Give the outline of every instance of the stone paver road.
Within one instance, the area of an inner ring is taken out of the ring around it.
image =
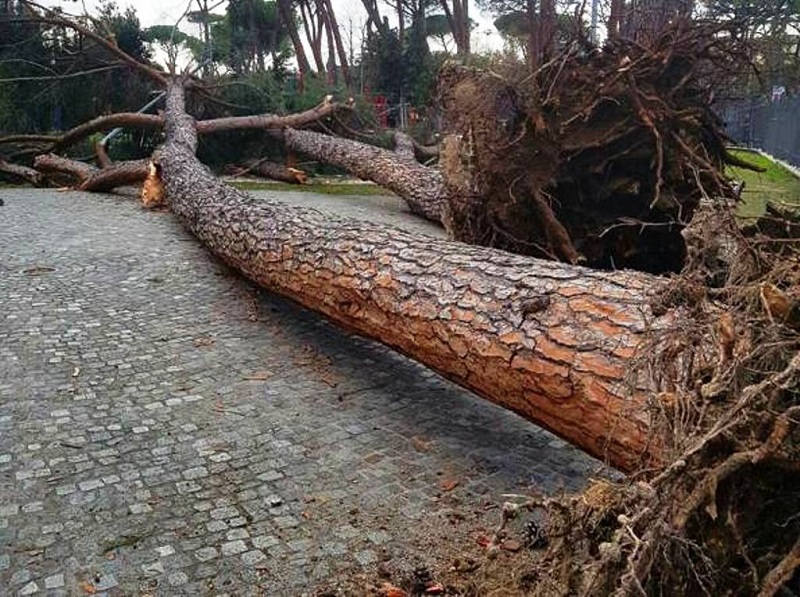
[[[215,260],[166,213],[143,213],[131,198],[0,188],[0,349],[0,595],[217,595],[299,595],[384,564],[434,565],[445,542],[466,539],[497,522],[498,512],[489,508],[505,491],[578,489],[595,463],[545,432],[481,400],[377,344],[344,333],[289,302],[253,288]],[[383,199],[368,216],[416,226],[412,217],[390,213],[396,200]],[[333,207],[363,215],[362,198]],[[321,202],[318,198],[297,195],[295,202]]]

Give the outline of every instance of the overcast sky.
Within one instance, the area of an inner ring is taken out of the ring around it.
[[[172,24],[185,12],[190,1],[193,5],[192,10],[197,9],[195,0],[115,0],[121,8],[129,6],[135,8],[143,27],[159,24]],[[493,19],[491,15],[481,14],[473,0],[469,0],[472,18],[479,26],[473,31],[472,40],[473,50],[478,51],[490,49],[498,49],[502,47],[502,41],[492,25]],[[341,28],[346,31],[350,21],[357,37],[367,17],[360,0],[333,0],[334,10]],[[69,13],[82,12],[84,6],[90,13],[94,12],[99,2],[98,0],[43,0],[41,4],[52,7],[59,6]],[[392,19],[394,14],[386,2],[380,2],[381,13]],[[220,5],[216,12],[223,12],[227,5],[227,1],[209,0],[209,6]],[[199,34],[198,28],[193,25],[181,27],[189,33]]]

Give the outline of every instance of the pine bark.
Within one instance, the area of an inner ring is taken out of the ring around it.
[[[77,180],[78,189],[93,192],[107,192],[121,186],[141,184],[148,175],[148,160],[136,160],[119,162],[104,168],[98,168],[86,163],[58,156],[54,154],[45,154],[36,157],[34,164],[37,170],[44,173],[52,173],[65,174]]]
[[[443,207],[446,203],[446,192],[440,172],[424,166],[414,160],[413,151],[407,153],[405,145],[401,146],[401,152],[394,152],[364,143],[305,130],[285,129],[284,138],[287,147],[329,164],[343,168],[355,176],[366,180],[370,180],[397,194],[406,200],[412,212],[432,221],[441,222]]]
[[[38,171],[32,168],[8,162],[0,158],[0,174],[5,174],[15,179],[21,179],[35,186],[42,186],[45,182],[45,177]]]
[[[292,184],[302,184],[307,181],[308,176],[301,170],[289,167],[273,162],[261,160],[248,160],[243,165],[242,174],[247,173],[275,180]]]
[[[352,331],[380,341],[425,364],[459,384],[550,429],[572,443],[622,469],[629,471],[653,455],[643,392],[624,383],[627,366],[648,330],[663,324],[647,308],[647,293],[654,285],[654,277],[628,272],[605,273],[407,233],[400,230],[327,216],[317,212],[256,199],[219,181],[194,157],[197,141],[194,120],[184,112],[183,90],[179,82],[170,83],[167,105],[167,142],[157,157],[169,205],[189,230],[221,258],[264,287],[287,296]]]

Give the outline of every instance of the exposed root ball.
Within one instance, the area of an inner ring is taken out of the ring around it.
[[[439,93],[448,131],[452,132],[443,148],[441,161],[447,184],[455,191],[447,223],[455,237],[466,242],[494,246],[517,252],[606,268],[634,268],[654,272],[680,271],[687,255],[681,232],[704,196],[733,197],[733,191],[721,172],[727,157],[721,123],[710,109],[712,79],[707,76],[709,65],[733,60],[735,50],[711,28],[680,24],[666,32],[648,49],[630,41],[615,41],[600,50],[573,45],[537,71],[501,75],[458,66],[446,67],[441,74]]]

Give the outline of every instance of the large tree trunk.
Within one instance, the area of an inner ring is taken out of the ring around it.
[[[182,86],[174,81],[169,88],[167,107],[167,142],[156,159],[160,167],[169,205],[191,231],[221,258],[264,287],[285,295],[326,316],[346,328],[396,348],[467,388],[548,428],[574,444],[624,470],[631,470],[653,454],[642,392],[623,383],[632,356],[648,330],[664,323],[650,313],[645,295],[657,278],[629,272],[604,273],[406,233],[401,230],[338,218],[258,199],[225,185],[194,157],[197,140],[194,120],[185,113]]]
[[[299,5],[300,9],[301,19],[306,37],[311,48],[318,74],[322,74],[326,72],[325,63],[322,57],[321,42],[321,33],[320,26],[316,26],[314,20],[315,16],[312,9],[312,4],[310,0],[300,0]]]
[[[470,23],[468,9],[468,2],[461,0],[452,0],[452,11],[447,0],[440,0],[440,4],[445,14],[450,29],[456,44],[456,53],[459,58],[463,58],[470,54]]]

